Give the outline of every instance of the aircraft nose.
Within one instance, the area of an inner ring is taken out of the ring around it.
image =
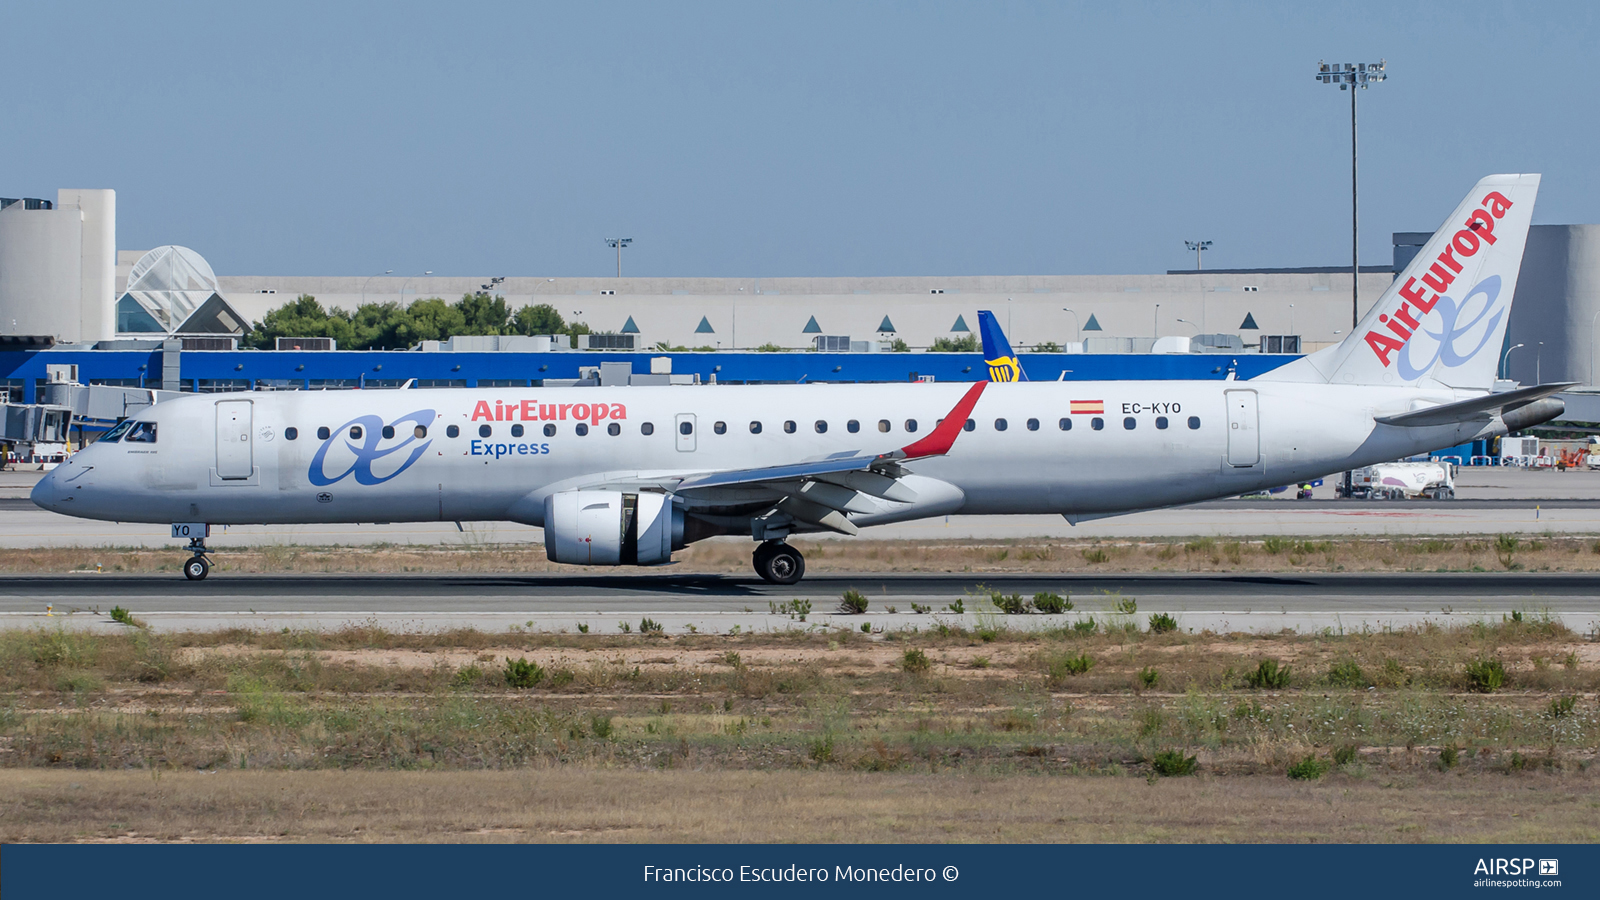
[[[57,487],[56,483],[58,469],[54,469],[44,475],[31,491],[30,498],[37,506],[47,510],[54,510],[56,501]]]

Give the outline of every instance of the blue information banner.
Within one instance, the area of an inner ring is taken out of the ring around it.
[[[1068,846],[622,845],[9,845],[0,848],[0,891],[6,900],[163,897],[286,898],[449,897],[488,890],[498,897],[665,897],[1002,896],[1024,891],[1031,897],[1177,898],[1263,896],[1352,899],[1492,896],[1556,890],[1555,896],[1595,897],[1600,889],[1600,848],[1586,845],[1504,845],[1074,845]]]

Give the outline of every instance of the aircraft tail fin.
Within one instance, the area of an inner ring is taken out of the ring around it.
[[[986,309],[978,312],[983,354],[989,371],[989,380],[995,382],[1011,382],[1028,380],[1003,331],[993,313]]]
[[[1366,384],[1440,384],[1448,387],[1486,390],[1492,388],[1541,176],[1535,174],[1487,176],[1471,191],[1344,341],[1260,376],[1258,380]]]

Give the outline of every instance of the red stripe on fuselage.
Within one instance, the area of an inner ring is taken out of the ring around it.
[[[990,382],[980,380],[972,386],[954,408],[929,435],[904,447],[902,451],[907,458],[915,458],[944,455],[949,451],[968,418],[985,387]]]

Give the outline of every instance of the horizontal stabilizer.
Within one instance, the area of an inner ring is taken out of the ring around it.
[[[1381,424],[1402,427],[1426,427],[1458,424],[1493,413],[1502,413],[1508,408],[1515,408],[1550,396],[1574,386],[1577,382],[1538,385],[1505,392],[1489,394],[1479,397],[1391,416],[1378,417],[1374,420]]]

